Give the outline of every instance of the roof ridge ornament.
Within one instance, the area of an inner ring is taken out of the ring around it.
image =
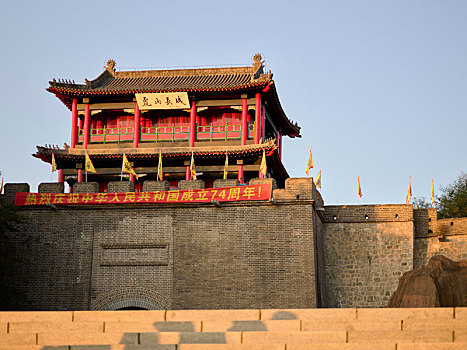
[[[115,66],[116,68],[116,64],[115,60],[111,59],[110,58],[107,62],[107,66],[105,66],[105,69],[114,76],[115,76],[116,72]]]
[[[258,53],[254,55],[253,60],[253,67],[254,75],[251,80],[256,82],[263,81],[267,81],[272,80],[272,75],[271,71],[269,71],[265,73],[264,70],[264,65],[265,61],[263,60],[262,59],[262,55]]]

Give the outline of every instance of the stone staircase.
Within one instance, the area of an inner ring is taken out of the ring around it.
[[[29,312],[0,312],[0,350],[40,349],[45,350],[142,350],[156,349],[177,350],[296,350],[300,349],[353,350],[419,350],[423,349],[442,350],[467,350],[467,308],[406,308],[400,309],[334,309],[214,310],[100,311]]]

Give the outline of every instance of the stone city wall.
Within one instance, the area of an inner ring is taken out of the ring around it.
[[[309,183],[312,179],[289,179],[287,182],[272,201],[187,204],[93,205],[22,207],[19,212],[26,218],[18,227],[19,231],[11,234],[13,249],[9,252],[14,266],[8,275],[18,289],[26,293],[30,303],[23,309],[38,310],[64,310],[115,309],[127,307],[186,309],[265,308],[309,308],[317,306],[313,225],[313,186],[306,186],[304,190],[287,189],[296,186],[295,182]],[[16,191],[29,191],[28,184],[6,184],[4,200],[11,203]],[[96,192],[96,183],[76,183],[74,193]],[[117,182],[108,186],[111,191],[129,190],[128,183]],[[187,188],[203,187],[198,182],[182,184]],[[144,188],[168,188],[149,182]],[[49,193],[53,188],[53,183],[39,187]],[[256,179],[254,183],[272,183],[272,179]]]
[[[324,221],[322,238],[323,242],[325,279],[324,291],[325,305],[329,307],[382,307],[386,305],[391,294],[396,290],[399,279],[405,271],[412,270],[413,260],[413,237],[414,233],[412,209],[410,205],[354,205],[350,206],[324,206]]]
[[[436,209],[422,209],[414,210],[415,228],[416,226],[415,237],[414,262],[414,268],[419,268],[427,265],[428,261],[432,256],[439,255],[443,255],[455,261],[467,260],[467,218],[461,218],[441,219],[437,220],[437,214]]]

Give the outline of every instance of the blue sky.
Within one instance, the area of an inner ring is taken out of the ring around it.
[[[304,177],[309,148],[313,146],[314,165],[313,176],[322,169],[323,196],[327,204],[357,204],[357,176],[360,175],[363,195],[359,203],[404,203],[410,175],[414,195],[429,197],[433,178],[437,193],[440,186],[448,184],[462,171],[467,171],[467,39],[467,1],[270,1],[266,2],[234,1],[83,1],[3,1],[0,16],[2,52],[0,58],[1,88],[0,167],[7,182],[30,182],[32,191],[36,191],[38,183],[51,181],[50,166],[32,157],[36,145],[69,143],[71,114],[59,100],[44,90],[52,78],[72,79],[80,83],[99,76],[108,58],[115,58],[118,68],[177,67],[240,64],[251,65],[253,53],[262,53],[268,70],[272,70],[282,105],[287,115],[302,127],[302,139],[285,139],[283,159],[290,176]]]

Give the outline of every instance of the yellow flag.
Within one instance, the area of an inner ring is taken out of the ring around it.
[[[161,150],[159,156],[158,168],[157,177],[158,175],[158,180],[161,181],[163,180],[162,162],[162,159]]]
[[[431,207],[433,207],[435,199],[434,196],[434,183],[432,178],[432,182],[431,197]]]
[[[318,174],[314,180],[315,186],[320,189],[321,189],[321,169]]]
[[[123,154],[123,161],[122,168],[122,172],[127,172],[125,173],[133,174],[137,179],[138,177],[138,176],[133,169],[127,158],[125,154]]]
[[[85,154],[85,171],[95,173],[97,173],[89,156],[86,152]]]
[[[358,193],[359,197],[362,197],[361,185],[360,184],[359,175],[358,178]]]
[[[414,209],[418,209],[418,204],[417,206],[416,198],[414,198]]]
[[[406,204],[409,204],[412,194],[411,185],[411,177],[409,177],[409,184],[408,191],[406,199]]]
[[[262,177],[265,178],[267,174],[267,165],[266,161],[265,150],[263,150],[263,155],[260,167],[260,174],[262,174]]]
[[[52,153],[52,162],[51,160],[52,166],[52,172],[58,171],[57,170],[56,162],[55,160],[54,153]]]
[[[196,172],[194,160],[194,155],[192,150],[192,154],[190,168],[191,176],[192,180],[196,180],[197,179],[196,174]]]
[[[310,151],[308,160],[307,164],[306,171],[307,176],[309,176],[309,170],[313,168],[313,164],[312,151],[312,147],[310,147]]]
[[[228,175],[228,154],[226,151],[226,157],[225,161],[224,170],[223,179],[227,179]]]

